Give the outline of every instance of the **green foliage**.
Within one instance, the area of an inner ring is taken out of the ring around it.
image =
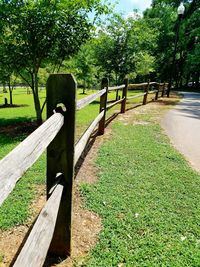
[[[102,72],[106,72],[107,75],[117,84],[122,83],[125,76],[133,76],[134,73],[143,73],[143,70],[138,69],[142,64],[142,59],[152,58],[151,53],[152,49],[155,48],[156,44],[157,33],[156,29],[151,28],[148,26],[148,22],[142,19],[135,20],[132,18],[125,19],[120,15],[115,14],[109,21],[109,24],[100,30],[97,36],[96,41],[94,44],[94,47],[97,65],[101,67]],[[148,63],[146,66],[145,75],[150,73],[152,70],[152,64],[148,69]],[[138,64],[136,69],[136,63]]]
[[[141,76],[145,77],[146,76],[151,72],[154,72],[154,62],[155,58],[147,53],[143,52],[145,53],[139,53],[140,60],[136,61],[136,73]]]
[[[199,10],[195,10],[192,14],[187,20],[184,25],[185,28],[183,33],[184,35],[186,31],[188,36],[187,41],[182,43],[183,47],[188,50],[188,52],[186,56],[186,60],[185,71],[186,73],[190,71],[190,72],[194,72],[198,70],[200,70],[200,60],[199,62],[200,54],[200,22],[199,20],[200,12]]]
[[[198,228],[200,202],[199,195],[199,188],[200,176],[191,169],[181,155],[170,146],[166,137],[162,134],[159,126],[153,123],[152,114],[137,116],[138,125],[115,123],[113,127],[112,137],[103,146],[100,150],[97,161],[99,173],[99,181],[93,185],[82,185],[82,194],[86,200],[87,206],[102,217],[103,228],[100,234],[98,243],[81,266],[187,266],[198,266],[200,261],[199,246],[199,226]]]
[[[91,89],[89,88],[93,85],[97,85],[99,81],[97,79],[97,72],[98,68],[95,65],[96,61],[92,45],[91,41],[81,47],[78,53],[75,57],[71,58],[70,61],[66,62],[66,67],[72,71],[78,80],[79,84],[80,87],[80,84],[83,88],[83,94],[85,94],[86,87],[87,88]]]
[[[189,79],[196,80],[196,85],[198,88],[200,74],[199,57],[200,50],[198,37],[200,33],[199,14],[200,2],[195,0],[193,1],[184,1],[185,11],[184,15],[181,17],[177,17],[177,8],[181,1],[161,0],[153,1],[152,8],[148,9],[144,12],[144,18],[149,20],[153,28],[157,25],[152,23],[155,18],[158,22],[159,28],[159,35],[156,49],[154,51],[153,55],[155,55],[156,61],[155,70],[156,68],[156,76],[163,80],[169,80],[171,75],[175,81],[177,86],[182,86],[184,81],[187,86]],[[172,66],[175,48],[175,40],[177,40],[177,51],[175,58],[174,66]],[[177,39],[174,37],[177,33]]]
[[[3,63],[7,65],[9,69],[14,70],[21,76],[32,89],[35,108],[38,122],[41,122],[41,109],[38,94],[38,75],[39,69],[49,62],[55,65],[55,69],[59,70],[61,65],[64,60],[78,51],[80,46],[91,36],[91,30],[93,26],[88,17],[88,13],[94,10],[96,15],[103,13],[105,7],[99,0],[87,1],[45,1],[47,0],[35,1],[30,0],[24,2],[8,1],[0,0],[0,16],[1,20],[0,29],[0,42],[1,46],[0,53],[0,57]]]

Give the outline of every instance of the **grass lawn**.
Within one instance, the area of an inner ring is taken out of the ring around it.
[[[200,175],[191,169],[183,157],[169,144],[169,140],[163,133],[156,119],[161,113],[160,107],[153,111],[150,104],[148,111],[142,111],[141,115],[136,113],[134,117],[123,122],[119,121],[113,123],[112,135],[100,149],[96,163],[98,167],[99,181],[93,185],[83,184],[81,190],[86,202],[86,207],[100,215],[102,219],[103,227],[97,244],[81,266],[96,266],[100,267],[111,266],[126,267],[139,266],[200,266]]]
[[[40,159],[31,167],[17,184],[16,188],[0,208],[0,229],[7,229],[16,225],[26,222],[32,212],[29,207],[31,202],[35,196],[37,185],[45,183],[46,171],[46,158],[44,153]],[[31,121],[35,120],[35,114],[32,94],[27,94],[26,88],[18,88],[13,91],[13,103],[17,105],[24,105],[20,107],[4,108],[0,108],[0,127],[8,126],[20,123],[20,122]],[[84,131],[94,119],[99,112],[99,104],[97,100],[96,102],[77,112],[76,133],[76,141]],[[25,138],[27,134],[21,132],[17,134],[12,133],[10,134],[1,133],[0,131],[0,159],[7,155],[13,148]],[[89,94],[96,92],[88,89],[87,95],[82,95],[82,90],[77,90],[77,99],[83,98]],[[0,92],[0,106],[4,103],[5,96],[9,99],[8,93],[4,93]],[[40,91],[41,104],[45,99],[45,91],[44,89]],[[109,100],[115,99],[115,93],[109,93]],[[108,112],[108,116],[113,113],[113,108]],[[46,110],[44,110],[43,118],[45,119]],[[131,91],[129,95],[135,94],[136,92]]]

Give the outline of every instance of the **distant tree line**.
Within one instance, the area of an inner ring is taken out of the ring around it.
[[[12,94],[13,84],[24,82],[31,88],[38,122],[41,123],[42,117],[42,110],[39,98],[39,85],[44,84],[50,72],[70,72],[74,73],[83,92],[88,88],[93,88],[103,76],[108,76],[112,84],[120,84],[126,76],[133,82],[140,82],[148,80],[169,81],[172,66],[176,32],[178,20],[177,7],[181,3],[177,0],[153,0],[151,8],[146,9],[142,17],[135,9],[132,16],[126,17],[121,14],[112,14],[107,5],[98,0],[73,0],[49,1],[45,0],[35,1],[31,0],[23,1],[14,1],[0,0],[0,83],[7,85]],[[200,2],[196,0],[191,1],[187,0],[183,2],[186,9],[180,25],[179,37],[172,78],[175,87],[181,87],[190,84],[198,88],[200,72]],[[108,14],[103,22],[97,20],[100,14]]]

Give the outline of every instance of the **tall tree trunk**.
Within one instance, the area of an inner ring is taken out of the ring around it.
[[[86,80],[84,79],[83,92],[81,93],[85,94],[86,86]]]
[[[12,89],[10,80],[10,76],[8,82],[9,91],[10,101],[10,105],[13,105],[12,93]]]
[[[40,103],[38,91],[38,72],[36,72],[32,74],[32,87],[34,102],[34,106],[35,108],[37,121],[38,125],[41,125],[42,123],[42,116]]]

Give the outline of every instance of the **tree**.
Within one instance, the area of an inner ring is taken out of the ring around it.
[[[144,59],[144,54],[146,59],[151,58],[153,63],[152,51],[155,47],[155,42],[157,35],[156,29],[149,28],[147,21],[140,18],[134,19],[130,17],[126,19],[118,14],[113,17],[109,22],[106,28],[101,30],[98,35],[96,39],[95,53],[97,58],[97,63],[101,66],[102,70],[106,71],[111,80],[114,73],[114,79],[116,84],[122,83],[126,75],[133,77],[138,74],[136,72],[142,64],[138,64]],[[145,75],[151,73],[149,72],[153,70],[151,65],[146,65],[150,68],[145,70]]]
[[[38,124],[42,122],[42,118],[38,87],[38,83],[39,79],[38,75],[40,68],[51,62],[54,66],[55,71],[59,69],[65,59],[74,54],[78,51],[80,46],[90,37],[90,32],[93,26],[88,18],[88,14],[93,8],[96,15],[100,13],[104,12],[104,7],[99,0],[87,1],[72,1],[68,0],[54,1],[43,0],[37,1],[30,0],[24,1],[12,1],[0,0],[0,18],[1,22],[0,49],[6,57],[6,62],[9,67],[14,67],[14,71],[20,75],[27,84],[31,87],[33,95]]]
[[[8,67],[8,65],[4,63],[3,65],[1,61],[0,63],[0,80],[4,86],[8,86],[9,92],[10,102],[9,100],[10,105],[13,105],[13,98],[12,94],[15,84],[16,78],[17,78],[14,74],[13,70],[12,69]],[[1,55],[1,59],[3,60],[3,55]]]
[[[162,80],[168,80],[171,72],[174,50],[175,40],[175,36],[177,29],[179,23],[180,29],[178,36],[177,52],[175,56],[173,79],[174,79],[176,87],[182,87],[183,81],[187,84],[192,76],[196,80],[196,84],[198,87],[200,70],[199,61],[199,47],[197,37],[199,36],[200,28],[199,16],[200,14],[200,2],[196,0],[191,1],[185,0],[184,3],[186,9],[180,24],[177,15],[177,8],[181,2],[177,0],[154,0],[152,4],[152,8],[148,9],[144,12],[144,19],[147,19],[150,23],[151,27],[155,27],[154,21],[158,21],[157,27],[158,25],[159,34],[157,42],[157,48],[153,54],[156,58],[155,65],[157,76]]]
[[[72,63],[76,77],[78,78],[78,81],[82,82],[83,90],[83,94],[85,94],[85,91],[87,87],[90,87],[93,82],[96,81],[95,77],[97,72],[97,68],[95,65],[96,62],[93,49],[91,42],[86,43],[88,44],[83,45],[76,56],[72,59]]]

